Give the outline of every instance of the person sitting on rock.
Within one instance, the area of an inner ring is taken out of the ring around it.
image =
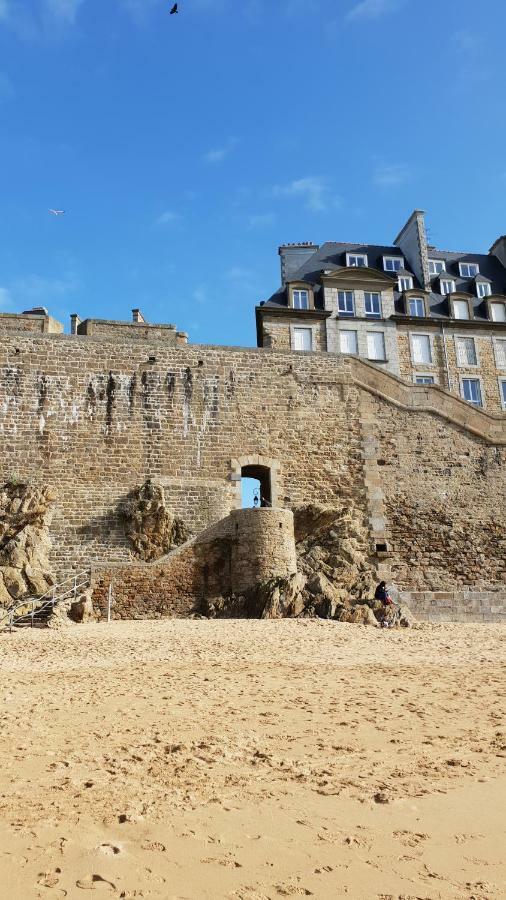
[[[391,608],[393,605],[393,601],[387,589],[385,581],[381,581],[376,588],[375,593],[375,600],[382,602],[381,619],[381,623],[383,627],[392,627],[394,618]]]

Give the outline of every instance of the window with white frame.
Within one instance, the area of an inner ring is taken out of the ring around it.
[[[399,291],[403,292],[404,291],[411,290],[413,287],[413,280],[411,276],[400,276],[398,280]]]
[[[410,316],[419,317],[425,317],[425,307],[423,298],[411,297],[408,302],[408,310]]]
[[[499,383],[500,391],[501,403],[503,408],[506,409],[506,379],[500,379]]]
[[[456,346],[457,366],[477,366],[478,363],[474,337],[455,337]]]
[[[432,356],[430,339],[430,335],[412,334],[411,337],[412,354],[413,364],[432,364]]]
[[[498,339],[494,342],[495,344],[495,349],[496,363],[497,367],[502,369],[506,369],[506,339]]]
[[[381,318],[381,294],[374,292],[364,292],[365,310],[366,317],[377,318]]]
[[[386,359],[385,348],[385,341],[383,332],[367,332],[367,344],[368,358],[371,360],[379,360],[383,361]]]
[[[398,272],[402,268],[404,268],[404,259],[401,257],[393,257],[385,256],[383,258],[384,270],[390,272]]]
[[[506,304],[503,302],[494,302],[490,304],[491,317],[492,321],[506,322]]]
[[[347,253],[347,267],[367,267],[368,263],[368,258],[366,254],[359,254]]]
[[[416,375],[415,378],[415,383],[418,384],[434,384],[435,380],[433,375]]]
[[[453,300],[452,305],[454,319],[465,320],[470,319],[469,310],[469,305],[467,300]]]
[[[441,295],[445,296],[454,292],[455,290],[455,281],[451,279],[441,279],[440,283],[441,291]]]
[[[442,272],[446,271],[446,264],[444,260],[429,259],[428,264],[429,262],[429,275],[437,275]]]
[[[358,354],[358,346],[357,331],[351,330],[345,330],[341,329],[339,332],[340,350],[341,354]]]
[[[293,349],[297,351],[312,351],[312,332],[311,328],[303,328],[295,327],[293,330]]]
[[[339,316],[355,316],[354,291],[338,291],[338,312]]]
[[[474,263],[463,263],[459,263],[459,268],[461,277],[469,278],[474,277],[479,274],[479,265]]]
[[[482,406],[482,395],[480,382],[478,379],[468,378],[463,378],[461,382],[461,395],[466,401],[477,406]]]
[[[309,309],[309,293],[307,290],[299,289],[294,289],[292,292],[292,300],[294,309],[301,309],[305,310]]]
[[[490,283],[486,282],[477,282],[477,295],[480,299],[491,295],[491,287]]]

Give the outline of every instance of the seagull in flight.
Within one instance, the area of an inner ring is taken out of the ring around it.
[[[178,4],[176,1],[172,7],[170,11],[170,15],[176,14],[179,12],[178,8]]]
[[[58,209],[54,209],[50,208],[49,211],[49,213],[55,216],[60,216],[65,214],[65,210]]]

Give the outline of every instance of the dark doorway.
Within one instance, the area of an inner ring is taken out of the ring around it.
[[[249,502],[245,502],[245,496],[250,497],[250,492],[256,488],[259,494],[259,505],[262,507],[272,507],[271,473],[270,469],[266,467],[257,465],[242,466],[241,473],[241,478],[243,482],[243,506],[254,506],[253,499]]]

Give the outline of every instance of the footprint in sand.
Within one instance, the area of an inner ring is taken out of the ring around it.
[[[37,884],[45,887],[52,888],[56,887],[59,882],[59,877],[61,873],[61,869],[57,868],[54,872],[47,872],[39,873]]]
[[[141,845],[142,849],[147,851],[166,852],[166,847],[162,843],[154,841],[144,841]]]
[[[119,854],[122,852],[122,848],[118,846],[112,844],[106,843],[102,843],[97,849],[102,853],[109,856],[114,856]]]
[[[101,876],[97,874],[93,874],[86,876],[82,879],[77,880],[76,885],[79,888],[83,890],[92,890],[105,891],[116,890],[116,886],[111,882],[105,879]]]

